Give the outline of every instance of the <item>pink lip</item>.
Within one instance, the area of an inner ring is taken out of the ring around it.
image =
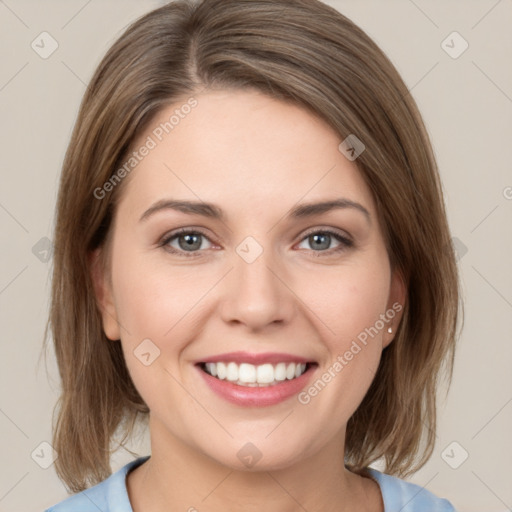
[[[234,404],[241,406],[263,407],[277,404],[299,393],[306,385],[312,376],[317,365],[310,367],[299,377],[291,380],[287,380],[271,386],[259,387],[240,386],[226,380],[221,380],[208,374],[202,369],[200,365],[195,365],[195,367],[211,390],[226,400]],[[226,361],[222,357],[219,361]],[[229,361],[235,361],[228,358]]]
[[[247,363],[255,365],[259,365],[267,363],[273,364],[277,364],[281,362],[290,363],[288,362],[303,363],[314,362],[302,357],[284,353],[263,353],[257,354],[240,351],[236,352],[233,352],[221,354],[209,357],[196,362],[196,363],[217,362],[234,362],[238,364]]]

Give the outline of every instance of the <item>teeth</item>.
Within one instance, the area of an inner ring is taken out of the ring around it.
[[[226,378],[227,374],[227,369],[225,364],[223,363],[217,363],[217,378],[221,379],[222,380]]]
[[[238,367],[235,362],[232,362],[228,363],[227,368],[226,379],[230,381],[235,382],[238,380],[238,376],[239,370],[238,372]]]
[[[248,383],[257,383],[257,370],[255,366],[251,364],[242,363],[239,367],[238,372],[238,380]]]
[[[283,381],[286,380],[286,363],[279,363],[275,366],[274,370],[274,374],[275,380],[279,381]]]
[[[248,363],[242,363],[239,365],[233,362],[225,362],[213,363],[209,362],[204,365],[204,370],[211,375],[221,380],[227,380],[239,385],[252,387],[274,385],[285,380],[291,380],[298,377],[304,373],[306,369],[306,364],[302,363],[280,363],[273,365],[268,363],[256,366]]]
[[[213,376],[217,376],[217,365],[214,363],[206,363],[206,368],[208,372],[209,373]]]
[[[256,370],[257,376],[256,381],[260,384],[268,384],[274,381],[274,367],[270,364],[265,364],[257,366]]]

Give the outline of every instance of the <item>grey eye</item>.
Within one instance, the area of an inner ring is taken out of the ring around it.
[[[203,240],[208,240],[206,236],[198,232],[190,231],[175,234],[171,236],[165,241],[165,245],[177,251],[191,252],[195,252],[201,249],[206,249],[203,245]],[[178,245],[176,247],[176,240]]]

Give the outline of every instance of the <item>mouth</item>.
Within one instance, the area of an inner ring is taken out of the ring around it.
[[[317,362],[303,357],[284,353],[254,353],[240,351],[215,355],[194,362],[198,373],[211,392],[221,398],[238,406],[251,407],[265,407],[275,405],[290,399],[297,394],[310,382],[319,366]]]
[[[297,379],[318,364],[314,362],[290,362],[266,363],[257,365],[245,362],[239,363],[228,360],[216,362],[204,362],[198,363],[199,368],[204,372],[213,377],[219,380],[224,380],[239,386],[252,387],[266,387],[275,386],[285,382]]]

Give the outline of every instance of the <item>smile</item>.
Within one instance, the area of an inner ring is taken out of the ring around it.
[[[301,356],[283,353],[261,353],[257,354],[241,351],[214,355],[200,360],[196,360],[194,365],[200,378],[215,395],[238,406],[251,407],[268,407],[290,399],[304,389],[313,377],[319,367],[318,363]]]
[[[201,363],[201,369],[210,375],[220,380],[226,380],[240,386],[257,387],[263,387],[276,385],[287,380],[292,380],[299,377],[306,372],[311,363],[280,362],[276,364],[267,363],[259,365],[255,365],[248,363],[238,364],[232,361],[230,362],[215,362]]]

